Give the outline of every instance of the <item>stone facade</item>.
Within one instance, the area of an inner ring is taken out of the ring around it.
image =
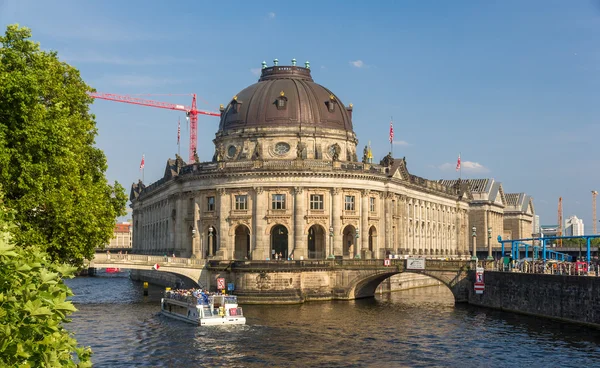
[[[504,236],[504,217],[506,202],[502,184],[494,179],[469,179],[464,181],[468,183],[469,189],[473,198],[469,204],[469,234],[472,237],[472,228],[475,227],[476,231],[476,243],[477,248],[487,248],[489,244],[496,245],[498,235]],[[441,183],[448,186],[456,185],[457,180],[440,180]],[[469,240],[472,247],[472,239]]]
[[[507,203],[504,214],[504,239],[517,239],[530,238],[533,233],[533,221],[535,214],[535,210],[533,204],[533,199],[528,195],[524,193],[510,193],[505,195]]]
[[[216,135],[214,161],[186,164],[180,157],[168,161],[163,178],[147,187],[142,182],[132,185],[130,197],[133,209],[134,251],[146,254],[175,254],[187,257],[228,260],[235,259],[263,260],[276,257],[299,259],[350,258],[383,258],[389,253],[435,257],[460,257],[468,254],[468,189],[451,187],[415,176],[408,172],[405,159],[395,159],[388,155],[378,164],[359,162],[356,154],[358,141],[352,129],[352,105],[344,106],[336,95],[312,81],[309,68],[292,67],[265,67],[259,82],[243,90],[222,110],[220,127]]]

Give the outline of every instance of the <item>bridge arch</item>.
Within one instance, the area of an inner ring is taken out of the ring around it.
[[[465,283],[468,282],[466,278],[459,278],[456,273],[451,273],[435,271],[419,270],[406,270],[402,271],[394,270],[382,271],[359,277],[348,285],[346,299],[357,299],[373,297],[378,286],[386,279],[395,275],[403,273],[422,274],[430,277],[439,281],[451,291],[455,299],[455,302],[462,302],[466,299],[465,292]]]

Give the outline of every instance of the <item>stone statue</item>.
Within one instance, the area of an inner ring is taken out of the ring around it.
[[[224,156],[224,147],[222,143],[218,146],[216,153],[216,161],[219,162],[223,160]]]
[[[334,148],[333,157],[333,161],[339,161],[339,156],[341,152],[341,150],[340,146],[336,143],[333,147]]]
[[[199,163],[200,162],[199,157],[197,153],[196,149],[194,149],[194,161],[195,163]]]
[[[394,159],[391,154],[391,152],[383,158],[384,159],[380,161],[380,165],[387,167],[389,167],[393,165],[394,163]]]
[[[357,155],[355,150],[352,150],[352,158],[353,162],[358,162],[358,160]]]
[[[362,162],[364,163],[368,163],[368,147],[365,145],[363,152]]]
[[[254,149],[254,151],[252,155],[251,159],[254,160],[260,159],[260,143],[257,143]]]
[[[303,157],[304,146],[300,141],[297,145],[297,157],[298,159],[302,159]]]

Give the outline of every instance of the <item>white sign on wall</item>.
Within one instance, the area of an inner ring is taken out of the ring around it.
[[[407,269],[415,269],[424,270],[425,268],[425,259],[423,258],[409,258],[411,257],[407,258]]]

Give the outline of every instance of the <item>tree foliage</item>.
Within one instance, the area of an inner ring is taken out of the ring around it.
[[[0,182],[5,194],[6,206],[15,210],[15,227],[12,231],[16,245],[41,244],[52,259],[76,263],[93,256],[95,247],[102,247],[110,241],[117,216],[123,215],[127,198],[123,187],[117,182],[110,186],[105,177],[107,165],[104,153],[94,146],[97,133],[94,117],[88,110],[92,100],[86,93],[93,90],[83,82],[77,69],[59,60],[56,52],[41,51],[39,44],[30,40],[31,31],[12,24],[0,39]]]
[[[35,246],[24,248],[9,244],[8,226],[11,222],[12,214],[4,209],[0,199],[0,367],[91,367],[91,352],[89,348],[78,347],[76,341],[64,327],[64,323],[69,322],[66,316],[77,310],[67,298],[73,292],[62,282],[62,277],[73,277],[74,267],[55,263],[49,260],[49,257]]]

